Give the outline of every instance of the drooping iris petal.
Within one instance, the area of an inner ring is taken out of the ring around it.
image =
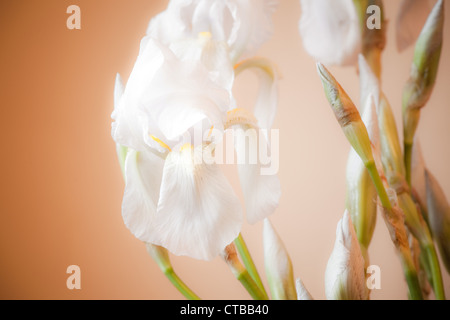
[[[343,217],[338,223],[336,234],[336,239],[333,251],[328,261],[325,274],[325,292],[328,300],[366,300],[368,297],[368,290],[365,282],[364,261],[352,222],[346,210]]]
[[[354,65],[357,61],[357,56],[361,49],[361,36],[359,19],[352,0],[300,0],[301,6],[301,15],[299,28],[305,50],[318,61],[326,65]]]
[[[187,255],[194,258],[208,260],[213,258],[237,237],[240,231],[242,220],[242,211],[239,200],[218,166],[202,159],[205,154],[201,145],[193,149],[189,146],[183,146],[180,151],[172,151],[166,158],[161,186],[161,193],[157,209],[157,214],[153,222],[154,231],[149,242],[165,247],[175,255]]]
[[[260,128],[267,130],[271,128],[276,114],[278,102],[278,74],[277,67],[272,62],[267,59],[258,57],[245,60],[238,64],[235,68],[236,77],[245,70],[250,70],[254,71],[258,78],[259,82],[259,87],[257,99],[253,110],[253,114],[257,120],[257,123]]]
[[[397,49],[401,52],[403,51],[416,42],[419,35],[432,8],[431,1],[427,0],[403,0],[400,5],[396,22],[396,37]]]
[[[274,212],[278,205],[281,194],[280,182],[276,170],[266,175],[261,160],[261,156],[267,157],[268,162],[271,161],[268,165],[272,165],[274,161],[278,161],[273,157],[278,157],[278,154],[270,154],[269,145],[264,136],[255,127],[241,125],[237,125],[233,129],[237,161],[238,172],[245,203],[247,222],[253,224],[267,217]]]
[[[134,235],[143,242],[151,242],[153,229],[152,225],[155,217],[164,163],[164,160],[150,151],[145,151],[139,152],[129,149],[126,157],[125,166],[125,177],[126,185],[122,205],[122,215],[125,224]]]

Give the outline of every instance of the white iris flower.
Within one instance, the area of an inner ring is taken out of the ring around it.
[[[267,23],[273,10],[273,1],[192,1],[172,0],[166,10],[151,21],[146,36],[142,39],[139,55],[125,88],[119,75],[116,80],[115,99],[115,109],[113,113],[112,135],[117,145],[126,183],[122,207],[122,213],[125,224],[136,237],[142,241],[164,247],[176,255],[186,255],[194,258],[209,260],[215,257],[240,234],[243,214],[240,202],[219,166],[210,159],[225,129],[246,128],[268,128],[272,123],[276,109],[276,73],[270,64],[257,65],[259,60],[244,61],[239,71],[249,68],[263,69],[261,98],[271,98],[255,107],[254,111],[237,108],[232,93],[235,72],[233,66],[235,60],[255,50],[266,39]],[[277,205],[280,194],[278,178],[274,175],[266,176],[260,174],[261,164],[239,164],[239,170],[247,211],[247,220],[253,224],[272,213]],[[191,137],[196,127],[207,128],[219,134],[203,136],[193,141]],[[237,148],[238,159],[247,151]],[[237,134],[236,147],[240,146],[241,140]]]

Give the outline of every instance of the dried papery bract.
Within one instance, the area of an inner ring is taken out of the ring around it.
[[[379,96],[377,100],[377,107],[381,153],[381,159],[383,170],[385,173],[389,186],[394,189],[398,198],[398,202],[405,216],[405,221],[409,229],[419,241],[424,253],[421,255],[429,255],[426,251],[430,251],[430,256],[435,256],[435,251],[431,235],[419,209],[414,202],[408,185],[405,178],[406,173],[403,158],[403,153],[401,148],[395,119],[389,103],[384,93],[379,90]],[[440,267],[435,259],[430,260],[429,257],[425,256],[426,266],[432,266],[435,270],[432,276],[434,283],[442,283],[440,273]],[[360,66],[361,77],[367,72],[371,74],[363,62]],[[437,297],[443,297],[442,292],[438,292]],[[436,284],[436,288],[443,287],[439,284]],[[369,91],[366,87],[365,91]]]
[[[413,233],[415,237],[419,239],[422,245],[429,243],[431,239],[429,235],[427,226],[411,197],[410,189],[405,178],[405,169],[395,120],[390,106],[385,95],[382,94],[378,108],[378,116],[380,129],[381,155],[384,171],[390,187],[395,191],[398,198],[398,202],[404,213],[406,222],[409,228]]]
[[[263,233],[264,257],[266,273],[270,288],[272,299],[279,300],[296,300],[297,298],[294,281],[292,263],[288,253],[282,241],[267,218],[264,221]]]
[[[429,270],[428,261],[425,261],[426,256],[424,256],[423,252],[420,247],[418,240],[410,233],[408,238],[409,244],[412,255],[413,260],[417,271],[420,285],[424,299],[428,299],[430,292],[431,294],[431,289],[430,282],[432,282],[431,276],[427,270]]]
[[[444,8],[444,0],[439,0],[434,7],[427,20],[415,45],[414,56],[409,79],[403,91],[402,105],[403,116],[404,148],[404,158],[406,170],[406,179],[410,185],[411,180],[410,176],[411,168],[411,156],[414,137],[420,118],[420,112],[430,98],[436,79],[440,58],[443,40]]]
[[[394,244],[399,255],[405,276],[405,278],[409,288],[409,298],[415,300],[423,299],[422,291],[419,280],[418,275],[408,242],[408,238],[404,222],[404,215],[401,209],[396,204],[390,208],[381,207],[381,211],[390,235],[391,239]],[[395,197],[395,191],[390,189],[388,190],[391,195],[391,198]]]

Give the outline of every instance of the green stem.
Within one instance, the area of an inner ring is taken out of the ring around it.
[[[163,271],[166,276],[171,282],[187,299],[192,300],[200,300],[200,298],[188,287],[185,284],[177,275],[172,268],[168,268]]]
[[[423,300],[422,290],[420,286],[420,282],[418,276],[414,263],[411,256],[407,250],[409,248],[400,249],[400,257],[405,277],[409,290],[409,299],[414,300]]]
[[[262,282],[256,267],[244,240],[241,234],[239,234],[238,238],[236,238],[234,242],[243,262],[251,277],[252,277],[256,284],[260,289],[266,297],[268,299],[267,293]]]
[[[411,143],[404,142],[404,161],[406,174],[405,175],[406,180],[409,186],[411,187],[411,172],[412,154],[412,150],[413,144]]]
[[[267,294],[260,289],[249,273],[246,269],[243,269],[242,271],[235,275],[236,277],[241,283],[244,287],[255,300],[268,300]]]
[[[160,269],[164,274],[171,282],[187,299],[194,300],[200,300],[200,298],[189,288],[186,285],[178,276],[174,271],[172,266],[170,262],[169,254],[168,250],[160,246],[154,245],[150,243],[146,243],[146,248],[148,253],[151,257],[157,264]]]
[[[431,243],[427,245],[423,249],[427,256],[430,268],[433,284],[432,284],[435,295],[437,300],[445,300],[445,292],[443,286],[443,282],[439,262],[434,245]]]
[[[420,288],[420,284],[418,278],[415,268],[408,267],[404,267],[404,272],[406,280],[409,290],[409,298],[412,300],[423,300],[422,292]]]

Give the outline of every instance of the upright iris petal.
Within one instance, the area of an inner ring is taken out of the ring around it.
[[[167,44],[190,38],[195,38],[201,32],[210,32],[214,40],[225,42],[230,49],[230,57],[234,64],[239,60],[253,55],[256,51],[272,34],[272,17],[279,0],[194,0],[190,1],[182,0],[172,0],[165,11],[150,21],[147,31],[148,35]]]

